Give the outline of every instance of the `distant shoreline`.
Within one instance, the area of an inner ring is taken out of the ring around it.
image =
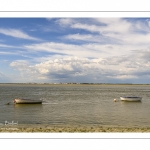
[[[121,87],[121,85],[130,86],[144,86],[142,85],[146,86],[150,86],[150,84],[124,84],[126,83],[122,84],[124,83],[120,84],[116,83],[117,84],[105,83],[57,83],[59,84],[51,83],[0,83],[0,86],[4,86],[5,85],[9,86],[10,84],[10,86],[14,85],[19,86],[19,85],[24,86],[39,86],[37,85],[44,86],[101,86],[108,85],[112,86],[110,85],[114,86],[118,85],[116,86],[120,85]]]

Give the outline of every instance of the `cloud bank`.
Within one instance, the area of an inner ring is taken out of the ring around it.
[[[97,83],[150,83],[150,60],[149,62],[150,54],[150,19],[132,18],[52,18],[50,19],[46,19],[47,23],[45,26],[40,27],[40,39],[33,36],[29,36],[26,32],[16,29],[8,29],[0,28],[0,33],[10,37],[27,39],[35,42],[23,43],[18,46],[12,47],[12,45],[4,44],[0,44],[0,48],[16,48],[16,54],[17,52],[23,57],[14,59],[10,62],[9,67],[20,72],[21,81],[28,82],[77,82],[84,83],[82,82]],[[4,50],[0,54],[3,54],[7,55]],[[34,32],[38,31],[37,27]],[[49,30],[48,27],[48,22],[49,24]],[[53,31],[53,27],[55,27]]]

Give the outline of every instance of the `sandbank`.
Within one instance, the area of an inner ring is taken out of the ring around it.
[[[86,126],[82,125],[82,126],[77,125],[79,126],[72,125],[74,126],[68,125],[64,125],[66,126],[60,125],[47,125],[33,124],[27,125],[12,125],[14,126],[6,125],[0,126],[0,132],[4,132],[21,133],[46,133],[44,132],[53,133],[84,133],[93,133],[98,132],[96,133],[106,132],[111,133],[120,132],[124,132],[129,133],[134,132],[143,133],[150,132],[150,127],[124,127],[118,126],[120,127],[112,126],[97,126],[99,125],[91,126]]]

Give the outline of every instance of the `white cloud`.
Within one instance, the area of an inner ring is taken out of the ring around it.
[[[30,64],[28,61],[22,60],[16,60],[18,61],[14,61],[10,63],[10,66],[15,69],[20,71],[20,73],[19,78],[14,78],[13,82],[23,82],[21,81],[28,82],[40,82],[41,80],[42,78],[42,80],[46,79],[48,79],[37,72],[37,70],[34,65]]]
[[[65,27],[69,25],[70,25],[75,22],[75,20],[70,18],[61,18],[63,19],[59,19],[55,21],[55,23],[60,25],[61,27]]]
[[[3,83],[11,82],[10,76],[5,75],[4,73],[0,72],[0,82]]]
[[[55,59],[43,62],[32,66],[26,62],[22,61],[19,61],[13,62],[9,65],[12,67],[14,67],[21,71],[21,73],[23,73],[25,74],[21,76],[30,76],[30,79],[35,77],[35,75],[37,79],[43,77],[43,79],[52,80],[66,81],[70,81],[70,83],[72,79],[76,77],[83,77],[91,75],[95,75],[92,73],[96,72],[97,67],[96,66],[95,67],[96,63],[91,61],[92,60],[75,57],[64,57],[66,58],[59,59],[55,58]]]
[[[149,19],[147,20],[148,26],[150,29],[150,20]]]
[[[93,43],[91,42],[96,43],[94,42],[99,43],[106,43],[106,38],[100,35],[85,34],[81,34],[77,33],[78,34],[70,34],[63,37],[63,38],[71,40],[78,40]],[[109,38],[108,40],[110,40]]]
[[[94,19],[99,22],[99,25],[95,25],[93,22],[93,24],[83,23],[75,23],[71,25],[71,28],[75,28],[82,29],[92,32],[96,32],[100,33],[104,35],[106,33],[117,33],[115,34],[121,33],[125,33],[129,32],[132,26],[132,24],[131,23],[126,21],[127,20],[112,18],[114,19],[106,18],[96,18],[98,19]]]
[[[145,59],[145,55],[142,55],[142,52],[138,51],[134,53],[126,56],[113,57],[97,58],[91,59],[79,57],[71,56],[56,57],[54,56],[40,63],[36,63],[35,65],[29,63],[25,61],[19,61],[13,62],[9,65],[13,67],[14,67],[24,74],[23,76],[27,78],[34,79],[35,75],[37,80],[42,80],[40,79],[46,80],[52,82],[56,81],[61,82],[80,82],[111,82],[116,82],[120,81],[124,82],[129,81],[136,80],[140,82],[140,77],[141,79],[143,75],[147,78],[150,78],[148,75],[150,72],[150,63],[149,58]],[[146,52],[148,53],[150,51],[145,50],[145,54]]]
[[[108,32],[112,32],[117,34],[120,33],[124,34],[125,33],[130,32],[132,28],[132,24],[129,22],[123,19],[117,18],[97,18],[96,20],[101,23],[103,23],[106,25],[104,26],[99,26],[99,29],[102,34],[104,34]]]
[[[73,31],[80,31],[77,29],[82,29],[83,32],[65,35],[63,33],[62,37],[59,37],[60,41],[54,42],[45,42],[41,43],[24,45],[23,48],[29,52],[33,54],[35,52],[40,55],[41,54],[41,57],[31,59],[34,64],[27,61],[15,61],[10,64],[10,66],[20,71],[22,78],[26,80],[41,81],[47,81],[70,82],[78,81],[83,82],[118,82],[135,81],[139,82],[143,81],[143,77],[149,80],[150,60],[149,62],[150,54],[150,49],[144,49],[150,45],[149,21],[142,23],[142,21],[130,21],[130,19],[106,18],[101,18],[91,19],[90,18],[91,22],[74,19],[66,18],[68,19],[59,19],[55,22],[60,26]],[[79,44],[70,44],[70,40],[72,43],[74,42],[83,41]],[[5,45],[0,45],[1,47],[5,47]],[[62,43],[63,40],[67,43]],[[43,51],[45,55],[42,55]]]
[[[24,39],[31,40],[39,41],[40,39],[30,36],[22,31],[21,30],[13,29],[8,29],[0,28],[0,33],[8,36],[12,36],[12,37]]]
[[[16,55],[12,52],[0,51],[0,55]]]
[[[70,24],[69,24],[71,28],[82,29],[90,32],[93,34],[83,34],[85,35],[80,34],[66,35],[65,38],[69,39],[80,40],[89,42],[91,38],[91,42],[107,42],[107,44],[110,43],[129,45],[135,45],[133,46],[139,45],[147,47],[150,45],[150,35],[149,20],[147,20],[147,22],[138,21],[132,22],[126,19],[114,18],[95,18],[97,19],[92,19],[98,22],[99,24],[92,23],[92,20],[90,24],[81,22],[77,22]],[[94,35],[94,33],[96,33],[99,35]]]
[[[93,25],[84,24],[80,23],[77,23],[70,26],[73,28],[83,29],[91,32],[100,32],[101,31],[99,26]]]
[[[132,52],[132,50],[135,50],[141,48],[139,45],[133,46],[135,45],[121,45],[109,44],[91,43],[79,45],[69,44],[60,43],[48,42],[43,42],[45,43],[27,45],[24,46],[25,49],[28,49],[28,51],[43,52],[48,52],[49,54],[53,54],[53,55],[57,54],[61,55],[76,56],[86,58],[88,57],[101,58],[109,56],[115,56],[125,55]]]
[[[0,47],[5,48],[15,48],[15,46],[8,45],[4,44],[0,44]]]
[[[0,72],[0,78],[4,77],[5,75],[4,74]]]
[[[80,45],[82,46],[78,45],[68,44],[61,43],[47,42],[48,43],[44,43],[29,45],[28,45],[23,46],[27,49],[35,51],[45,51],[51,53],[61,54],[64,55],[77,56],[90,57],[88,56],[92,57],[93,56],[94,58],[95,54],[94,55],[90,48],[90,47],[89,45],[89,49],[87,45]]]
[[[28,64],[28,62],[24,60],[18,60],[16,61],[11,63],[10,66],[19,68],[19,70],[25,70],[23,69],[27,68]]]

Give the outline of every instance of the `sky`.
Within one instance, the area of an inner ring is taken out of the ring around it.
[[[150,84],[150,18],[119,18],[115,17],[109,18],[104,17],[100,18],[72,18],[68,17],[60,18],[0,18],[0,83],[27,83],[31,82],[44,83],[68,83],[72,82],[81,83],[122,83],[145,84]]]

